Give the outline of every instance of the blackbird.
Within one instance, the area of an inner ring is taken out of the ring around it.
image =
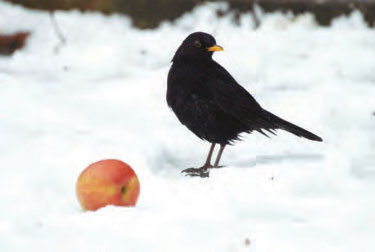
[[[276,135],[274,130],[281,129],[300,137],[315,141],[323,141],[320,137],[304,129],[282,119],[262,108],[249,92],[239,85],[226,69],[212,59],[213,51],[224,51],[221,46],[217,45],[213,36],[203,32],[196,32],[189,35],[178,48],[172,60],[172,65],[168,74],[166,99],[169,107],[173,110],[179,121],[197,136],[202,139],[212,143],[206,161],[202,167],[186,169],[182,171],[191,176],[207,177],[211,168],[218,168],[221,156],[226,145],[230,144],[239,139],[239,133],[249,133],[256,131],[266,136],[267,132]],[[221,145],[215,162],[211,166],[211,158],[216,144]]]

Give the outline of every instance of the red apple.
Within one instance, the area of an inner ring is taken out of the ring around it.
[[[106,160],[102,160],[89,165],[79,176],[76,186],[76,191],[81,207],[86,210],[96,210],[107,205],[128,206],[133,206],[136,204],[140,190],[140,183],[133,169],[127,164],[119,160],[110,159]]]

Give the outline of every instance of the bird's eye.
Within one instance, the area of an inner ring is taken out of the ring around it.
[[[196,40],[194,43],[194,46],[198,48],[200,48],[202,45],[200,41]]]

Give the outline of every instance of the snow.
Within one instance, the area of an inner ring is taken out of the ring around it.
[[[130,19],[119,15],[105,16],[97,13],[57,12],[56,18],[67,41],[56,54],[55,49],[59,42],[47,13],[29,10],[0,1],[0,33],[9,33],[24,30],[32,32],[27,46],[10,57],[0,57],[0,150],[1,172],[0,243],[1,251],[290,251],[318,252],[374,251],[375,224],[375,116],[375,31],[366,26],[359,12],[335,19],[330,27],[319,27],[310,14],[295,17],[289,14],[264,14],[258,9],[263,24],[254,32],[251,14],[242,14],[239,25],[234,24],[232,15],[216,18],[215,11],[227,5],[210,4],[201,6],[172,23],[163,23],[158,29],[141,31],[131,27]],[[208,179],[184,177],[179,173],[182,169],[203,164],[210,145],[198,139],[179,123],[165,102],[166,78],[174,51],[188,34],[199,29],[214,34],[218,43],[226,50],[214,56],[266,109],[323,137],[324,143],[311,142],[280,131],[278,136],[268,139],[259,134],[243,135],[243,140],[225,150],[221,163],[227,167],[212,171]],[[93,212],[82,212],[76,198],[75,184],[80,172],[91,163],[104,158],[115,158],[127,162],[134,168],[141,182],[141,193],[137,206],[131,209],[111,206]]]

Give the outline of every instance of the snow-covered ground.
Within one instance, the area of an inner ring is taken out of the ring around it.
[[[348,17],[337,18],[330,27],[318,27],[310,14],[297,17],[280,14],[262,15],[262,26],[254,32],[251,16],[244,14],[238,27],[230,15],[219,19],[215,17],[215,10],[226,5],[205,5],[171,23],[164,23],[158,29],[142,31],[132,28],[129,18],[117,15],[105,16],[97,13],[57,12],[56,17],[68,43],[56,53],[57,38],[47,13],[29,10],[0,2],[0,33],[28,30],[32,33],[27,46],[10,57],[0,57],[0,201],[0,248],[2,252],[13,251],[197,251],[318,252],[375,251],[375,75],[375,30],[367,28],[358,12]],[[323,137],[324,143],[311,142],[283,132],[269,139],[257,133],[243,136],[243,141],[225,150],[222,162],[227,168],[212,171],[208,179],[185,177],[179,173],[184,168],[202,165],[210,145],[198,139],[179,123],[165,103],[166,77],[174,51],[188,34],[198,30],[212,33],[226,51],[215,54],[214,58],[228,69],[238,81],[250,91],[265,108]],[[82,212],[75,195],[75,182],[80,172],[91,163],[104,158],[118,158],[132,165],[141,180],[141,194],[136,208],[107,207],[95,212]]]

